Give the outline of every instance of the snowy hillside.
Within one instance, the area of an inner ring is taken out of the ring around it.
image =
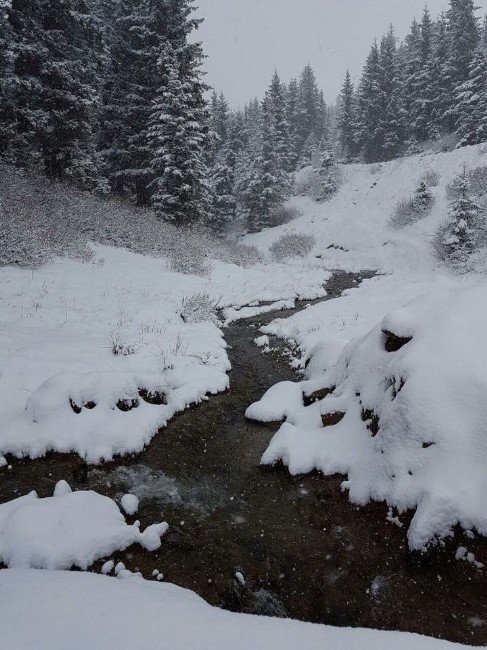
[[[283,461],[294,475],[318,469],[327,474],[340,473],[349,477],[344,484],[355,504],[382,499],[400,512],[418,508],[408,533],[411,548],[424,549],[433,538],[450,536],[457,522],[467,531],[475,527],[482,536],[487,533],[487,512],[481,496],[484,492],[485,419],[483,394],[487,391],[483,339],[487,293],[481,255],[476,272],[456,276],[434,258],[430,239],[449,211],[446,189],[465,167],[470,171],[485,163],[485,148],[480,146],[444,154],[419,156],[377,166],[355,165],[345,168],[345,183],[336,197],[320,206],[303,197],[294,201],[306,214],[276,231],[267,231],[249,238],[263,249],[284,231],[312,232],[317,241],[314,251],[332,268],[376,268],[380,275],[347,292],[345,298],[316,305],[287,319],[280,319],[261,329],[265,333],[296,341],[301,355],[294,364],[303,369],[306,379],[299,387],[304,394],[320,396],[315,404],[305,408],[296,385],[291,401],[289,385],[277,386],[248,410],[248,416],[262,421],[287,419],[262,459],[265,464]],[[433,171],[441,178],[434,189],[435,203],[431,216],[399,231],[388,224],[398,201],[412,193],[425,173]],[[402,310],[398,308],[424,294]]]

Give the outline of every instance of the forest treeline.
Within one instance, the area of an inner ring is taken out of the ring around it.
[[[398,44],[393,28],[372,47],[356,88],[348,73],[337,106],[327,106],[311,66],[307,64],[299,79],[284,84],[276,71],[263,98],[253,100],[241,110],[231,110],[223,94],[210,94],[202,73],[203,47],[190,36],[199,26],[191,0],[0,0],[0,152],[4,161],[27,170],[40,171],[52,180],[68,180],[88,190],[128,197],[143,206],[152,206],[159,219],[180,226],[202,225],[224,234],[239,223],[253,231],[276,222],[281,206],[292,191],[296,171],[313,163],[320,187],[316,198],[324,198],[334,190],[334,155],[346,161],[378,162],[423,149],[425,143],[452,137],[452,144],[473,144],[487,140],[487,27],[479,25],[473,0],[450,0],[449,10],[434,21],[426,8],[421,22],[414,21],[406,40]]]

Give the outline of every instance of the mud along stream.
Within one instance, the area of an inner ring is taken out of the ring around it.
[[[386,521],[387,509],[383,503],[360,508],[351,505],[339,488],[344,477],[324,477],[317,473],[304,477],[291,477],[284,468],[260,468],[260,458],[277,428],[249,422],[244,418],[245,409],[276,382],[297,379],[282,354],[265,354],[253,344],[260,325],[283,315],[281,311],[234,323],[225,332],[232,367],[230,391],[181,414],[156,436],[143,453],[94,468],[83,465],[78,457],[53,454],[35,461],[12,459],[12,469],[0,477],[0,503],[35,489],[42,496],[51,495],[56,481],[66,478],[75,489],[94,489],[115,498],[128,491],[137,494],[141,500],[137,518],[145,525],[164,519],[171,525],[158,552],[148,553],[136,546],[112,558],[150,579],[154,568],[162,572],[165,580],[193,590],[213,604],[236,611],[290,617],[321,623],[413,631],[474,644],[487,644],[487,591],[483,572],[454,559],[454,542],[423,557],[408,553],[405,529]],[[327,284],[330,299],[339,296],[344,289],[357,285],[362,276],[338,272]],[[487,561],[487,544],[480,539],[470,545],[478,560]],[[244,585],[235,576],[238,571],[244,578]]]

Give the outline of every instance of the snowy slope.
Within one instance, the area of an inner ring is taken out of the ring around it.
[[[446,186],[463,171],[464,164],[468,170],[487,165],[486,145],[479,145],[439,154],[423,154],[372,165],[356,164],[343,166],[343,183],[337,195],[325,203],[319,203],[307,197],[294,197],[290,202],[303,216],[277,228],[269,229],[246,238],[247,243],[254,244],[264,251],[285,232],[302,232],[314,235],[318,241],[313,254],[319,254],[329,269],[342,268],[350,270],[376,269],[382,272],[410,272],[414,274],[428,272],[435,266],[431,256],[430,242],[435,230],[445,216],[448,204],[445,193]],[[413,195],[423,175],[431,170],[437,172],[440,178],[439,184],[431,189],[436,201],[430,216],[400,231],[391,229],[387,224],[398,202]],[[328,246],[343,247],[344,251]]]
[[[353,270],[376,268],[382,273],[339,299],[321,303],[291,317],[279,319],[262,329],[262,333],[296,341],[301,357],[295,362],[307,379],[298,386],[307,396],[324,387],[333,393],[305,409],[297,396],[290,410],[290,386],[275,386],[259,403],[250,406],[247,416],[262,420],[287,420],[264,455],[263,463],[283,461],[294,475],[318,469],[328,474],[344,473],[351,500],[362,505],[371,500],[383,500],[400,511],[417,509],[409,531],[409,544],[412,549],[424,549],[433,538],[449,536],[457,523],[487,535],[487,512],[484,506],[486,449],[485,408],[487,352],[483,334],[487,325],[487,284],[480,266],[476,272],[456,277],[434,260],[430,241],[436,229],[447,214],[446,186],[466,167],[472,169],[486,164],[485,147],[478,146],[443,154],[416,156],[381,165],[352,165],[345,168],[346,181],[335,199],[320,205],[302,197],[294,200],[306,214],[290,224],[252,236],[251,241],[264,249],[284,231],[312,232],[317,240],[315,250],[330,266]],[[436,171],[442,180],[433,190],[437,201],[431,216],[398,232],[387,224],[398,200],[411,196],[425,171]],[[385,350],[383,329],[414,340],[393,355]],[[349,252],[327,247],[333,243]]]
[[[235,614],[213,608],[193,593],[175,586],[133,578],[121,580],[91,574],[24,570],[2,570],[0,574],[0,609],[1,613],[0,644],[3,650],[112,650],[151,650],[155,648],[167,650],[294,650],[299,647],[308,650],[387,650],[392,647],[398,650],[453,650],[467,647],[410,634],[353,629],[337,629],[291,621]]]

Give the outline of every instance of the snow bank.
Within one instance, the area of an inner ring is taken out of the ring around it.
[[[397,650],[446,650],[467,647],[415,635],[355,629],[337,629],[291,621],[235,614],[211,607],[192,592],[171,585],[134,578],[122,580],[92,574],[17,570],[2,570],[0,574],[1,645],[3,650],[64,650],[67,646],[72,650],[140,649],[181,650],[294,650],[299,647],[309,650],[330,648],[344,650],[389,650],[392,646]]]
[[[487,477],[485,470],[487,462],[487,347],[484,342],[487,325],[487,283],[456,290],[443,289],[416,299],[403,308],[391,312],[368,334],[356,339],[346,346],[335,365],[312,383],[314,388],[327,387],[332,393],[306,409],[297,409],[273,439],[262,460],[266,465],[282,460],[294,475],[317,469],[327,474],[340,473],[348,474],[346,485],[353,503],[364,504],[371,500],[383,500],[400,512],[413,508],[417,509],[407,534],[411,549],[423,549],[435,538],[443,539],[451,534],[455,524],[487,536]],[[299,385],[304,392],[310,393],[310,381]],[[264,414],[268,396],[264,396],[261,406]]]
[[[282,382],[270,388],[259,402],[257,402],[248,408],[245,414],[248,419],[264,422],[279,422],[298,410],[303,406],[303,393],[299,385],[289,382]]]
[[[168,528],[166,523],[155,524],[146,528],[143,533],[136,525],[128,526],[115,501],[92,491],[72,492],[65,481],[57,484],[53,497],[39,499],[35,492],[0,505],[0,562],[12,568],[29,568],[62,570],[77,567],[86,571],[97,559],[110,556],[113,552],[123,550],[136,543],[152,552],[161,546],[161,537]]]
[[[321,295],[323,282],[329,275],[321,266],[314,268],[295,266],[292,273],[284,273],[282,265],[260,264],[249,269],[216,262],[209,277],[188,276],[169,271],[165,260],[130,253],[124,250],[97,246],[93,263],[63,259],[34,271],[0,267],[0,454],[37,457],[49,451],[75,452],[94,463],[122,454],[139,452],[176,413],[212,394],[227,390],[230,366],[222,333],[216,322],[185,322],[181,315],[183,299],[203,293],[222,307],[237,307],[253,301],[293,300],[298,296],[307,298]]]

